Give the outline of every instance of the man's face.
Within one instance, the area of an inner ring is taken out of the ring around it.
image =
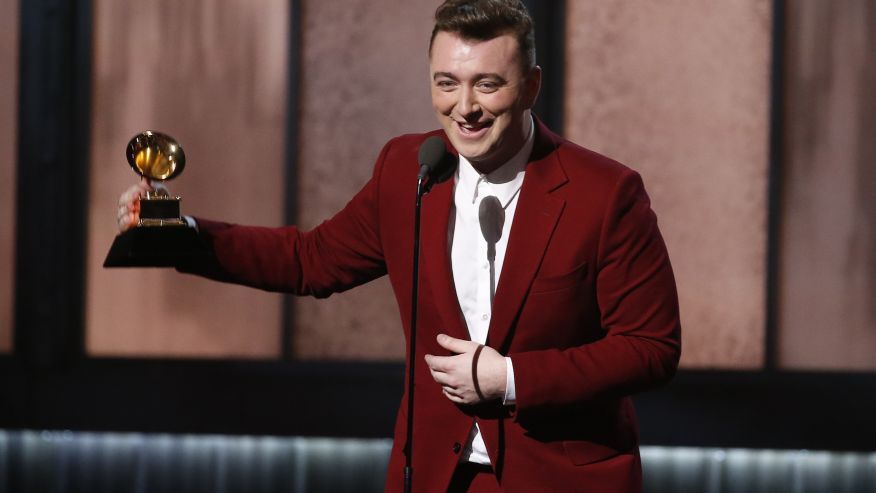
[[[482,173],[488,173],[496,169],[516,154],[525,142],[529,128],[529,111],[537,96],[540,83],[540,68],[523,71],[520,63],[517,40],[509,33],[486,41],[466,40],[453,33],[439,32],[434,38],[430,55],[431,97],[437,117],[454,147]]]

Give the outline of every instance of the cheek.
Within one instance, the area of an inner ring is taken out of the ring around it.
[[[506,117],[514,105],[514,99],[503,95],[493,98],[483,99],[481,105],[484,111],[498,118]]]
[[[452,110],[453,104],[452,99],[442,92],[433,90],[431,96],[432,102],[432,106],[435,111],[442,114],[448,114]]]

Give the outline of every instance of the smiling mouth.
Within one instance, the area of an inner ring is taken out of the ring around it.
[[[463,135],[476,137],[483,133],[490,127],[491,127],[493,122],[491,121],[469,123],[471,122],[456,122],[458,128]]]

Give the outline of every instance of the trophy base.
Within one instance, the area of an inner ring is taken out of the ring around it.
[[[196,230],[188,225],[166,225],[160,226],[140,226],[132,228],[116,236],[103,264],[104,268],[119,267],[177,267],[183,262],[205,257],[208,251],[201,241]]]

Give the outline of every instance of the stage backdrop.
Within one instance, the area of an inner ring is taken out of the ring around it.
[[[312,1],[303,1],[300,138],[299,161],[299,223],[306,228],[313,227],[339,210],[371,176],[375,159],[386,140],[400,134],[430,130],[438,126],[430,105],[427,51],[435,0],[350,0],[343,2]],[[324,300],[300,299],[294,305],[295,334],[292,352],[302,358],[403,359],[404,347],[399,314],[388,280],[384,278],[354,290]]]
[[[785,125],[782,214],[779,308],[779,362],[784,368],[876,370],[876,188],[876,51],[876,3],[866,0],[845,0],[841,2],[805,1],[787,2],[788,24],[786,59],[787,83],[784,118]]]
[[[382,143],[393,135],[436,128],[429,101],[427,49],[434,0],[384,0],[336,2],[300,1],[300,14],[291,25],[287,1],[194,1],[162,7],[126,1],[94,0],[94,91],[86,344],[91,355],[275,358],[284,352],[301,359],[401,360],[403,352],[399,316],[385,280],[326,300],[297,300],[284,306],[281,296],[205,281],[166,270],[105,270],[99,267],[115,233],[114,212],[118,194],[136,179],[122,158],[128,138],[147,127],[178,136],[190,159],[186,173],[170,187],[182,195],[184,213],[273,226],[283,223],[285,182],[294,177],[298,223],[309,229],[335,212],[367,181]],[[614,1],[565,3],[565,136],[626,163],[643,174],[668,245],[678,279],[684,331],[683,365],[688,368],[758,369],[765,365],[766,307],[773,1],[744,0],[706,7],[693,0],[648,5]],[[784,83],[776,101],[786,103],[780,126],[784,140],[779,214],[778,360],[784,368],[876,368],[874,237],[876,206],[867,185],[874,182],[874,83],[874,7],[865,0],[831,3],[808,0],[790,3],[785,20]],[[286,117],[295,123],[294,175],[285,174]],[[290,72],[300,84],[297,115],[286,115]],[[291,321],[290,347],[282,348],[283,318]],[[288,46],[297,46],[301,65],[289,66]]]
[[[141,130],[154,129],[175,136],[186,151],[186,171],[168,186],[182,197],[182,211],[226,220],[273,226],[282,224],[284,188],[283,159],[287,76],[288,2],[263,0],[252,2],[201,0],[172,3],[95,0],[93,110],[87,290],[87,349],[90,354],[104,356],[221,357],[271,358],[280,355],[281,296],[202,280],[166,269],[102,269],[101,264],[116,232],[115,213],[119,193],[138,180],[124,158],[128,140]]]
[[[0,353],[5,353],[11,350],[13,314],[12,312],[14,268],[14,231],[15,227],[17,115],[18,63],[18,43],[19,21],[17,0],[0,0],[0,12],[5,12],[0,18],[0,67],[4,67],[0,72]]]
[[[576,142],[617,159],[642,173],[669,250],[678,283],[684,340],[682,361],[686,366],[756,368],[763,364],[765,324],[765,275],[771,25],[771,1],[749,0],[711,4],[693,0],[667,3],[569,2],[566,95],[566,135]]]

